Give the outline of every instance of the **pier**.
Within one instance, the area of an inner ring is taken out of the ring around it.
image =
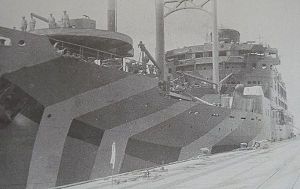
[[[293,138],[295,139],[272,143],[269,146],[253,150],[241,150],[213,155],[204,155],[190,160],[145,170],[141,170],[113,176],[113,185],[110,177],[108,177],[62,187],[58,187],[55,189],[80,189],[78,188],[92,189],[96,188],[107,189],[113,188],[118,189],[124,188],[129,189],[137,189],[141,188],[154,189],[166,189],[170,188],[174,189],[185,188],[194,189],[198,188],[205,189],[230,189],[234,188],[253,189],[293,189],[300,188],[300,138]]]

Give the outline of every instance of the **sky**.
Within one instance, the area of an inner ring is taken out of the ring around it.
[[[281,65],[277,68],[282,74],[283,78],[287,85],[288,101],[289,108],[295,117],[296,126],[300,127],[300,101],[298,96],[300,96],[300,46],[300,0],[218,0],[218,21],[219,27],[235,29],[241,33],[241,41],[260,41],[278,49],[281,60]],[[65,9],[71,18],[77,18],[86,15],[97,21],[97,29],[106,29],[106,20],[107,0],[4,0],[0,0],[0,26],[9,27],[20,27],[21,17],[25,15],[28,20],[31,12],[47,17],[51,12],[56,18],[56,20],[60,19]],[[155,49],[155,0],[117,0],[118,10],[118,31],[126,34],[133,38],[136,57],[139,53],[137,45],[139,41],[143,41],[148,48],[154,55]],[[211,25],[211,19],[206,13],[195,10],[185,10],[173,14],[166,18],[165,23],[165,36],[166,50],[187,46],[202,44],[205,40],[206,34],[210,31]],[[39,28],[46,27],[46,24],[38,20],[37,27]],[[210,10],[210,6],[208,3],[204,9]],[[202,0],[193,0],[201,2]]]

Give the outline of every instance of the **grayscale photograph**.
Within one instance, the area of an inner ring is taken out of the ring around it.
[[[0,189],[300,189],[300,84],[300,0],[0,0]]]

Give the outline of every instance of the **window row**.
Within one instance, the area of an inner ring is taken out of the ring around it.
[[[261,81],[249,81],[246,83],[250,85],[251,84],[257,85],[255,84],[260,85],[264,83]]]
[[[181,60],[195,58],[211,57],[213,56],[212,51],[205,51],[205,52],[187,53],[174,56],[173,58],[178,58],[176,59]],[[223,50],[219,51],[219,56],[243,56],[251,54],[251,55],[255,55],[264,56],[264,54],[263,52],[259,53],[254,53],[247,50],[231,51],[226,51],[224,50],[222,51]],[[265,68],[266,68],[266,65],[262,66]]]

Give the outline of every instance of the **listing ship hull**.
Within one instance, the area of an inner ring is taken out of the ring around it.
[[[0,149],[1,168],[0,187],[5,188],[47,188],[112,175],[110,162],[112,142],[116,142],[116,161],[113,174],[145,168],[190,158],[198,155],[203,147],[211,149],[234,131],[242,127],[246,121],[240,119],[232,120],[232,113],[237,117],[244,115],[241,111],[235,113],[232,109],[207,104],[197,101],[184,100],[163,95],[158,86],[158,80],[146,76],[127,73],[114,68],[107,68],[94,64],[86,63],[74,58],[66,57],[57,57],[47,37],[1,28],[1,33],[12,40],[12,46],[1,49],[0,54],[2,58],[1,92],[0,102],[1,106]],[[27,43],[23,47],[15,45],[22,37]],[[208,91],[202,90],[197,97],[205,96]],[[37,48],[33,52],[32,47]],[[241,141],[236,141],[236,145]]]
[[[218,95],[209,87],[192,88],[192,98],[184,95],[167,95],[158,85],[158,79],[141,74],[135,74],[122,71],[117,67],[105,67],[70,56],[58,56],[54,45],[56,41],[55,36],[63,36],[71,33],[75,38],[97,46],[102,49],[111,49],[126,56],[131,55],[132,46],[130,37],[119,33],[97,30],[91,30],[89,34],[84,36],[80,30],[73,34],[73,29],[59,29],[53,30],[50,37],[23,32],[0,27],[0,34],[11,40],[10,46],[0,46],[0,156],[0,188],[46,188],[79,182],[120,173],[156,166],[194,157],[201,153],[201,148],[207,148],[213,153],[231,150],[239,147],[241,143],[249,143],[265,139],[274,140],[289,138],[292,132],[292,124],[285,126],[283,122],[276,122],[274,108],[270,99],[265,97],[266,92],[249,95],[244,94],[245,85],[238,85],[226,94]],[[113,143],[116,143],[116,161],[113,171],[110,163]],[[71,49],[75,45],[70,42],[58,41],[66,47]],[[94,56],[99,56],[90,47],[88,53]],[[227,104],[215,103],[228,99]],[[95,41],[88,35],[95,35]],[[253,92],[252,86],[248,86],[249,90]],[[202,72],[207,74],[206,67]],[[121,49],[115,48],[121,45]],[[79,52],[83,52],[80,46]]]

